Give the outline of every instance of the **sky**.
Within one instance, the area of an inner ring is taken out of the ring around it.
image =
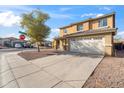
[[[45,13],[48,13],[50,17],[50,19],[46,22],[46,26],[47,25],[51,28],[51,32],[47,40],[51,40],[55,37],[59,35],[59,28],[63,26],[67,25],[71,23],[80,21],[84,20],[88,18],[92,18],[96,17],[109,13],[114,12],[112,11],[116,12],[116,26],[118,29],[117,37],[121,37],[124,38],[124,6],[116,5],[109,5],[105,6],[99,5],[64,5],[39,5],[17,6],[14,5],[6,6],[1,5],[0,8],[0,37],[14,37],[19,38],[19,35],[21,35],[17,32],[21,31],[25,31],[20,26],[21,17],[23,13],[27,13],[33,11],[31,10],[39,9]]]

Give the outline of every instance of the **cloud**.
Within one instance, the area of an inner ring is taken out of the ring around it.
[[[74,16],[69,14],[59,14],[55,13],[57,14],[53,13],[50,13],[50,17],[52,18],[61,19],[59,18],[64,19],[73,19]]]
[[[59,32],[59,29],[55,28],[51,29],[51,32]]]
[[[124,31],[118,31],[116,36],[115,37],[115,38],[119,38],[124,39]]]
[[[96,17],[99,17],[105,15],[101,13],[102,14],[96,14]]]
[[[97,14],[89,13],[84,13],[86,14],[82,14],[81,17],[88,17],[96,15]]]
[[[60,11],[64,12],[72,9],[73,8],[69,8],[65,7],[66,8],[60,8]]]
[[[32,10],[33,10],[35,9],[29,6],[28,6],[20,5],[22,6],[16,5],[6,5],[4,6],[0,6],[0,10],[1,12],[10,11],[23,12],[28,12]]]
[[[4,12],[0,13],[0,24],[1,26],[10,27],[15,25],[19,25],[20,21],[21,21],[21,17],[16,15],[11,11],[6,11],[8,12]]]
[[[108,11],[113,10],[109,7],[102,7],[98,9],[101,10],[106,10]]]
[[[97,13],[84,13],[86,14],[82,14],[81,17],[98,17],[103,15],[105,15],[101,13],[95,14]]]
[[[121,31],[116,34],[118,35],[124,35],[124,31]]]
[[[10,33],[12,34],[7,34],[3,37],[17,37],[15,38],[19,37],[14,33]]]
[[[52,41],[54,37],[58,37],[59,35],[59,29],[55,28],[54,28],[50,30],[52,31],[51,32],[47,40],[48,40]]]

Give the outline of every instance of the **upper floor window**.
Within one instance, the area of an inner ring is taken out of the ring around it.
[[[67,33],[67,29],[64,29],[64,33]]]
[[[99,20],[99,27],[102,27],[107,26],[107,18],[106,18]]]
[[[77,25],[77,31],[82,31],[83,29],[83,25]]]

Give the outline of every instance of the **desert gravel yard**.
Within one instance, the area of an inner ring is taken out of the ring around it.
[[[90,75],[90,77],[84,85],[83,87],[86,88],[90,88],[88,87],[95,88],[93,87],[100,88],[106,88],[104,87],[113,88],[124,88],[124,51],[119,51],[118,50],[117,55],[116,57],[105,57],[102,61],[98,66],[92,75],[91,77]]]
[[[44,57],[54,55],[64,53],[62,51],[58,51],[53,49],[41,49],[41,51],[39,52],[35,51],[37,50],[33,51],[24,51],[19,53],[18,55],[22,57],[27,60],[30,60]]]

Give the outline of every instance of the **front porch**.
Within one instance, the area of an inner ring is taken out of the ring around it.
[[[56,38],[54,42],[54,44],[53,48],[57,49],[55,50],[68,51],[69,49],[69,38]]]

